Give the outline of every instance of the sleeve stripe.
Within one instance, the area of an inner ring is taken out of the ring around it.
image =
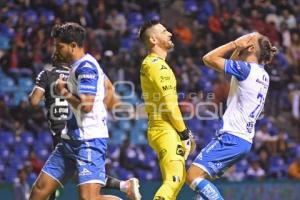
[[[45,89],[39,86],[35,85],[34,88],[34,89],[38,89],[44,92],[45,92]]]

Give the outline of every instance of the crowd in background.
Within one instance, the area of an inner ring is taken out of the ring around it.
[[[147,53],[138,40],[138,28],[144,21],[152,19],[159,20],[172,31],[175,48],[167,59],[177,78],[179,98],[183,115],[190,117],[185,121],[194,133],[198,144],[197,152],[214,136],[214,132],[218,127],[218,118],[224,113],[231,78],[203,66],[202,56],[210,50],[249,32],[256,31],[269,37],[272,43],[279,48],[279,52],[271,64],[265,67],[270,75],[270,87],[263,117],[257,122],[257,130],[252,153],[229,170],[224,177],[231,181],[238,181],[247,179],[288,178],[300,179],[297,170],[300,166],[299,128],[300,124],[299,106],[300,98],[300,0],[204,0],[200,1],[194,0],[149,0],[145,1],[131,0],[88,0],[71,0],[67,1],[61,0],[8,0],[0,4],[0,144],[0,177],[0,182],[14,182],[18,171],[25,169],[30,183],[34,180],[51,150],[51,138],[43,106],[36,108],[29,107],[27,97],[34,84],[35,77],[50,61],[53,50],[53,42],[50,36],[51,28],[56,24],[72,21],[83,25],[87,30],[86,51],[95,56],[112,82],[131,81],[135,88],[120,84],[116,88],[120,96],[134,93],[133,98],[123,100],[137,107],[142,103],[139,79],[139,70],[142,59]],[[143,119],[116,120],[111,116],[109,123],[111,138],[107,159],[109,173],[123,179],[134,176],[144,180],[158,180],[160,176],[154,154],[147,144],[146,137],[147,121]],[[187,159],[188,166],[196,154]]]

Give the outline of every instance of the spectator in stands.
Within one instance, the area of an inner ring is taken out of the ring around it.
[[[27,173],[25,169],[25,168],[18,170],[18,176],[13,185],[13,200],[28,200],[30,191],[30,187],[26,180],[27,178]]]
[[[290,164],[288,168],[288,172],[289,178],[296,180],[298,180],[299,182],[300,178],[300,156],[298,155],[296,159]]]
[[[254,158],[249,159],[250,166],[247,171],[246,174],[248,179],[253,179],[260,180],[264,179],[265,175],[265,173],[264,169],[260,166],[259,159],[257,156],[252,157]]]

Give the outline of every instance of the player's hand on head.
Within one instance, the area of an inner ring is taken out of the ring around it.
[[[186,160],[190,154],[194,152],[196,148],[196,143],[193,136],[192,132],[188,129],[184,130],[184,131],[179,133],[180,139],[181,139],[185,150],[184,159]]]
[[[240,37],[235,40],[234,39],[234,43],[237,47],[238,48],[243,49],[251,46],[254,45],[255,39],[258,35],[258,33],[256,32],[252,32],[254,33],[251,33],[244,35]]]

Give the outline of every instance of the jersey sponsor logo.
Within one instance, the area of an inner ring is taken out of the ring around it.
[[[162,88],[164,91],[172,89],[173,89],[175,88],[171,85],[164,85],[166,86],[162,86]]]
[[[80,85],[81,89],[95,89],[96,87],[95,86],[87,85]]]
[[[89,79],[96,79],[96,75],[94,74],[80,74],[78,77],[78,79],[84,79],[82,78]]]
[[[167,154],[167,150],[166,149],[162,149],[159,153],[159,159],[162,160],[165,156]]]
[[[88,63],[86,63],[81,67],[84,68],[89,68],[94,69],[92,65]]]
[[[248,122],[246,128],[249,134],[250,133],[251,133],[254,127],[254,123],[252,122]]]
[[[160,70],[167,69],[168,69],[165,65],[161,65],[161,66]]]
[[[184,156],[185,151],[183,147],[184,146],[178,145],[177,144],[176,154],[182,156]]]
[[[152,63],[156,62],[160,59],[157,58],[154,58],[152,61]]]
[[[79,176],[87,176],[92,174],[88,169],[84,168],[83,169],[79,174]]]
[[[172,78],[170,76],[160,76],[160,82],[168,81]]]
[[[269,86],[266,78],[264,81],[263,81],[259,79],[256,79],[256,82],[264,86],[264,87],[268,87]]]
[[[160,196],[157,196],[153,199],[156,200],[165,200],[165,198]]]

